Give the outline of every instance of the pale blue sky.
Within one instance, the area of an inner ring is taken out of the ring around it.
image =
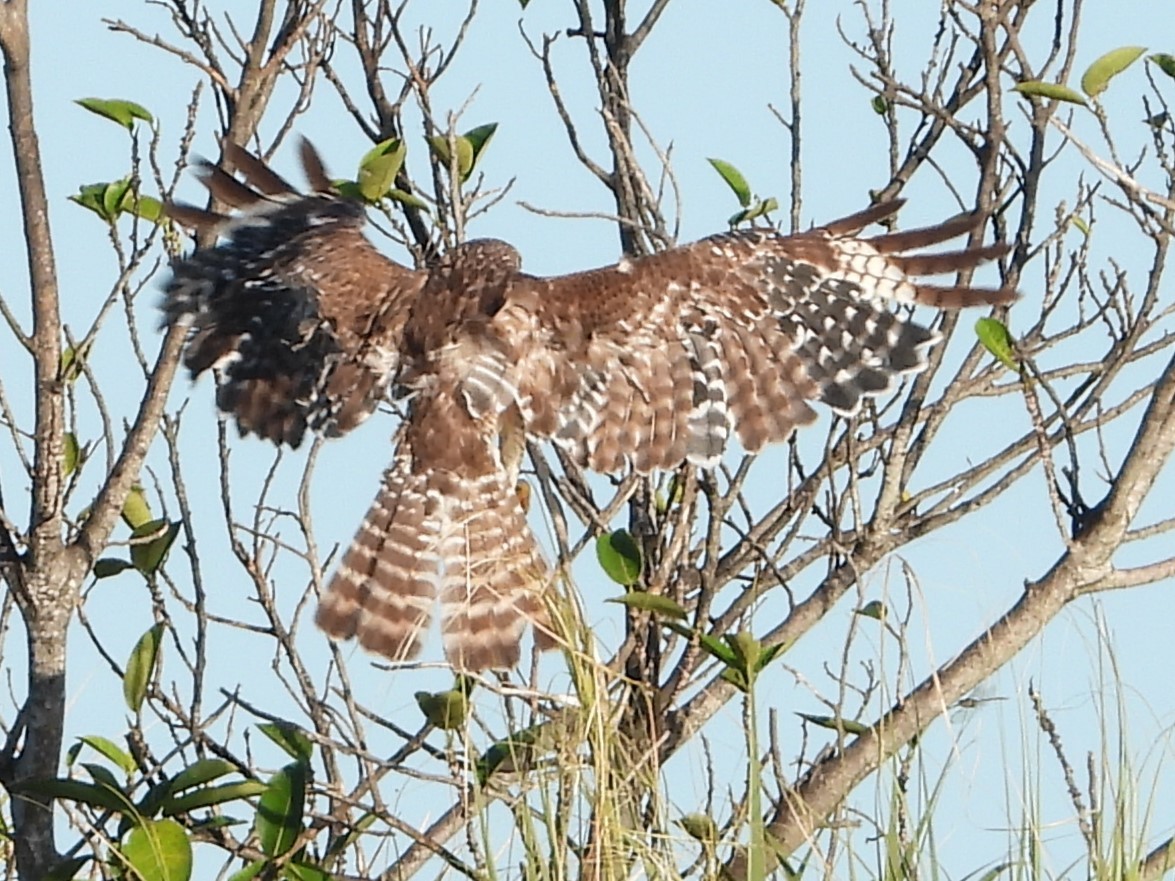
[[[735,202],[704,158],[719,156],[739,165],[759,193],[788,200],[787,140],[767,105],[784,103],[785,21],[768,0],[674,0],[633,67],[633,102],[661,147],[673,144],[674,168],[682,189],[682,240],[721,230]],[[66,200],[82,184],[119,177],[127,171],[127,134],[71,103],[85,96],[128,98],[146,106],[160,119],[165,157],[179,138],[193,75],[178,62],[103,28],[101,17],[122,18],[149,32],[170,33],[158,7],[122,2],[33,5],[36,105],[62,288],[63,314],[75,329],[84,328],[108,290],[114,266],[101,222]],[[480,168],[492,187],[516,181],[506,201],[471,228],[470,235],[502,237],[519,246],[529,271],[549,274],[610,262],[618,257],[615,230],[604,221],[539,218],[516,205],[521,201],[561,211],[609,211],[604,191],[572,159],[534,61],[519,38],[516,5],[502,0],[499,11],[486,2],[459,62],[433,95],[439,111],[457,107],[480,85],[463,128],[496,120],[500,129]],[[954,878],[1004,858],[1005,788],[1018,788],[1028,680],[1041,688],[1074,758],[1098,749],[1095,603],[1087,601],[1061,616],[1026,653],[993,681],[992,692],[1010,699],[936,725],[925,749],[944,758],[957,748],[960,764],[945,792],[953,807],[939,816],[943,866]],[[1037,475],[1008,494],[992,510],[921,542],[906,554],[919,579],[924,616],[915,624],[917,675],[949,657],[1014,601],[1024,579],[1039,577],[1060,550]],[[804,224],[857,210],[886,179],[885,132],[847,68],[854,60],[837,37],[837,22],[855,40],[863,37],[863,22],[853,3],[813,1],[804,26],[805,150]],[[1165,734],[1175,715],[1167,673],[1175,664],[1168,584],[1099,599],[1120,662],[1132,744],[1139,752]],[[187,395],[183,451],[213,608],[250,614],[235,598],[246,590],[235,563],[209,564],[225,551],[218,511],[211,384],[179,380],[172,400],[179,406]],[[321,550],[350,538],[386,462],[392,421],[381,416],[321,455],[312,506]],[[1144,0],[1114,3],[1089,2],[1078,69],[1105,50],[1130,43],[1175,52],[1175,20]],[[70,734],[99,733],[116,738],[125,725],[118,686],[80,638],[70,684]],[[151,621],[148,596],[132,572],[98,586],[86,608],[122,656]],[[1003,402],[987,412],[976,406],[941,438],[933,471],[948,474],[993,447],[984,440],[999,427],[1026,425],[1023,407]],[[0,266],[0,290],[23,321],[28,309],[9,142],[0,142],[0,241],[9,243]],[[314,110],[297,128],[316,142],[336,174],[348,174],[368,146],[323,85]],[[213,673],[263,704],[273,696],[269,649],[241,639],[224,641],[213,661]],[[119,331],[100,338],[92,360],[115,414],[131,415],[140,385]],[[602,157],[582,48],[562,36],[556,56],[566,98],[580,113],[588,147]],[[896,0],[900,70],[911,79],[921,68],[934,20],[931,2]],[[785,658],[827,691],[819,665],[837,661],[851,603]],[[1138,95],[1145,83],[1141,64],[1117,81],[1109,108],[1130,157],[1144,144]],[[367,704],[414,720],[411,693],[423,685],[420,675],[375,673],[356,680]],[[1070,844],[1058,850],[1051,867],[1059,872],[1074,855],[1075,829],[1050,757],[1042,756],[1045,817]],[[924,174],[905,193],[914,200],[902,215],[906,227],[930,222],[955,211],[940,182]],[[234,481],[245,520],[250,483],[260,481],[272,460],[271,448],[252,441],[234,445]],[[1,336],[0,371],[13,405],[27,426],[30,410],[28,365]],[[589,616],[606,644],[613,645],[622,626],[618,609],[597,602],[610,588],[581,566]],[[697,751],[674,760],[672,797],[683,812],[697,808],[704,780]],[[710,728],[716,754],[729,760],[723,781],[738,778],[741,743],[733,707]],[[536,38],[570,23],[564,0],[533,0],[523,25]],[[778,694],[769,695],[794,737],[791,711],[821,712],[820,706],[781,672]],[[462,10],[461,4],[417,1],[412,13],[446,38]],[[12,515],[23,518],[18,467],[8,445],[0,443],[0,473]],[[1086,169],[1071,157],[1047,177],[1046,214]],[[896,560],[862,579],[865,599],[901,591]],[[278,473],[277,499],[289,504],[297,490],[301,456],[291,456]],[[1099,240],[1098,254],[1116,254],[1134,274],[1146,266],[1131,259],[1129,240]],[[215,156],[214,116],[206,106],[196,141],[198,153]],[[764,456],[755,475],[764,502],[783,472]],[[1175,824],[1175,808],[1157,807],[1151,843]],[[404,798],[407,816],[437,814],[445,805]],[[138,320],[151,356],[155,350],[154,315],[143,308]],[[1032,269],[1022,281],[1026,321],[1037,301]],[[287,147],[275,158],[278,169],[296,178],[293,150]],[[423,158],[419,130],[408,132],[411,163]],[[1165,497],[1154,497],[1147,512],[1171,516]],[[1046,40],[1049,15],[1038,12],[1040,29],[1027,36]],[[1094,139],[1092,119],[1078,118],[1079,133]],[[202,197],[190,181],[181,192],[194,201]],[[262,129],[271,133],[281,115],[275,112]],[[1151,758],[1170,759],[1162,741]]]

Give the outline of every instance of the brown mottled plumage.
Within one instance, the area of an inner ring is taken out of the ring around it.
[[[379,493],[322,598],[316,621],[334,638],[356,638],[366,648],[393,659],[414,657],[439,595],[446,657],[458,668],[476,670],[516,665],[526,623],[534,623],[539,646],[553,644],[543,599],[548,571],[514,489],[523,437],[550,439],[599,472],[715,465],[734,432],[745,449],[756,451],[815,418],[813,400],[850,415],[863,398],[887,392],[897,376],[920,371],[936,334],[889,309],[892,302],[947,308],[1010,303],[1013,290],[929,285],[915,277],[963,271],[1006,252],[1002,245],[930,254],[908,254],[969,232],[982,218],[967,216],[925,229],[858,238],[861,229],[896,212],[902,202],[890,201],[806,233],[785,236],[769,230],[736,231],[607,268],[552,279],[522,274],[518,253],[506,243],[487,240],[464,243],[426,270],[407,270],[384,257],[362,236],[363,207],[336,194],[314,149],[303,141],[302,160],[313,191],[303,196],[241,147],[227,146],[224,159],[246,179],[243,184],[218,167],[204,166],[203,180],[215,196],[240,211],[230,217],[176,204],[167,207],[173,219],[221,233],[227,241],[177,263],[164,306],[167,322],[192,325],[184,359],[194,376],[215,365],[223,371],[217,405],[235,416],[240,430],[297,447],[307,430],[342,435],[367,417],[393,386],[410,397],[409,414]]]

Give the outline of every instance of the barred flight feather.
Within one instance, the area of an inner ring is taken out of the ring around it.
[[[215,366],[223,370],[222,384],[216,399],[222,410],[234,414],[240,431],[297,447],[308,429],[332,436],[344,434],[364,420],[386,396],[397,364],[405,313],[424,282],[424,274],[405,269],[379,254],[359,232],[364,219],[362,206],[325,192],[299,198],[285,182],[239,148],[225,150],[245,171],[253,190],[217,168],[204,173],[204,181],[219,198],[244,209],[246,213],[228,216],[180,205],[167,205],[170,216],[228,237],[220,247],[202,250],[177,263],[164,297],[165,323],[190,323],[192,330],[183,361],[194,377]]]
[[[380,254],[363,236],[364,207],[339,195],[315,150],[303,141],[300,158],[312,192],[303,196],[254,155],[226,143],[223,168],[206,164],[199,174],[223,211],[169,204],[175,220],[223,236],[223,243],[177,262],[164,302],[165,323],[190,326],[184,361],[194,377],[214,367],[221,375],[216,404],[235,418],[241,431],[297,447],[308,430],[338,436],[362,422],[389,393],[407,401],[407,416],[379,492],[322,597],[316,620],[328,634],[397,660],[416,656],[438,603],[445,655],[456,667],[473,670],[514,666],[526,627],[533,625],[538,648],[556,644],[544,597],[550,575],[514,486],[525,439],[550,439],[598,471],[716,465],[734,434],[750,452],[781,440],[814,418],[817,400],[843,414],[855,413],[864,398],[886,393],[899,377],[922,370],[937,334],[892,307],[917,304],[942,309],[1009,304],[1017,295],[1010,289],[926,283],[922,277],[969,271],[1008,252],[1004,245],[973,246],[953,251],[922,251],[979,228],[983,218],[972,214],[921,229],[862,237],[864,227],[894,215],[901,201],[881,203],[806,233],[787,236],[768,230],[736,231],[607,268],[547,279],[524,275],[515,249],[493,240],[466,242],[421,271],[401,267]]]

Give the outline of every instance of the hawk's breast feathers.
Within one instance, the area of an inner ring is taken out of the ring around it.
[[[342,435],[367,417],[395,384],[412,393],[407,420],[379,494],[323,597],[317,620],[328,632],[393,658],[413,656],[439,594],[447,658],[471,670],[513,665],[526,621],[538,622],[543,644],[551,641],[541,599],[548,571],[514,492],[522,436],[553,441],[599,472],[715,465],[733,435],[752,453],[814,419],[813,401],[852,415],[863,398],[888,392],[898,377],[921,370],[936,333],[892,310],[895,304],[921,304],[943,309],[1010,303],[1015,291],[926,284],[918,277],[965,271],[1006,252],[1000,245],[934,253],[911,253],[972,231],[982,219],[973,215],[921,230],[859,237],[865,227],[896,212],[901,202],[888,202],[806,233],[784,236],[770,230],[734,231],[608,268],[551,278],[527,276],[513,247],[494,240],[467,242],[422,271],[404,268],[381,255],[362,234],[363,207],[336,194],[314,149],[304,142],[301,155],[313,192],[303,196],[242,148],[226,147],[225,158],[247,182],[205,165],[203,179],[216,198],[239,210],[230,216],[172,204],[170,216],[197,228],[217,230],[225,241],[177,263],[163,303],[167,321],[191,323],[184,360],[194,376],[214,366],[222,372],[216,402],[245,432],[297,447],[307,430]]]

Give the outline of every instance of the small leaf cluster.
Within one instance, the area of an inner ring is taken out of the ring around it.
[[[109,578],[129,569],[135,569],[146,578],[152,579],[162,566],[179,533],[180,522],[154,517],[142,486],[136,485],[128,495],[121,513],[122,519],[131,530],[129,560],[115,557],[102,557],[94,563],[93,572],[97,579]]]
[[[418,706],[427,722],[442,730],[460,730],[464,727],[469,714],[469,697],[474,687],[476,680],[469,676],[459,675],[453,688],[438,692],[417,691],[414,696]]]
[[[1065,84],[1040,81],[1028,81],[1017,84],[1013,90],[1025,96],[1069,103],[1089,107],[1087,98],[1096,101],[1109,87],[1113,79],[1133,65],[1148,50],[1138,46],[1123,46],[1105,53],[1092,62],[1083,73],[1080,79],[1081,93]],[[976,334],[982,345],[1001,363],[1017,373],[1021,368],[1012,335],[1004,323],[994,318],[980,318],[976,324]],[[1147,59],[1166,75],[1175,79],[1175,56],[1164,53],[1151,54]],[[1073,217],[1073,225],[1085,235],[1089,235],[1089,226],[1080,217]]]
[[[407,156],[407,146],[400,138],[390,138],[376,144],[362,157],[354,180],[343,179],[334,181],[335,188],[344,196],[373,205],[388,199],[418,210],[427,210],[427,203],[412,193],[397,186],[396,182]],[[95,214],[108,223],[113,223],[126,213],[152,223],[166,221],[162,201],[139,191],[136,180],[128,176],[117,180],[83,185],[70,200]],[[498,123],[487,123],[456,136],[436,135],[428,139],[429,150],[445,170],[455,170],[462,183],[472,174],[498,128]],[[156,121],[148,110],[135,102],[119,99],[86,98],[75,101],[78,105],[133,132],[139,120],[153,127]]]
[[[329,874],[307,858],[306,809],[314,745],[304,732],[286,723],[266,723],[256,728],[293,759],[265,781],[255,779],[231,761],[217,757],[199,758],[176,774],[149,785],[141,795],[135,796],[142,783],[131,782],[140,769],[131,752],[109,739],[95,734],[82,737],[67,752],[67,766],[85,771],[90,781],[73,777],[28,782],[16,788],[19,797],[64,799],[92,809],[118,824],[106,862],[112,875],[138,881],[185,881],[192,877],[192,843],[202,833],[247,822],[221,812],[224,805],[243,802],[253,806],[252,838],[256,848],[266,855],[230,876],[236,881],[266,876],[294,881],[327,881]],[[327,859],[343,852],[375,818],[367,815],[348,832],[327,844]],[[54,879],[70,879],[95,856],[70,858],[55,869]],[[95,752],[101,761],[86,760]]]
[[[643,555],[639,545],[627,530],[619,529],[609,534],[600,536],[596,542],[597,559],[606,575],[614,582],[628,589],[623,596],[607,600],[635,610],[650,612],[668,618],[683,620],[687,617],[687,611],[682,606],[670,598],[639,589],[638,585],[644,566]]]
[[[131,214],[151,223],[158,223],[164,218],[161,200],[140,193],[129,176],[110,182],[102,182],[81,186],[78,193],[68,197],[71,201],[91,211],[107,222],[112,223],[124,214]]]
[[[758,674],[790,646],[787,642],[766,647],[748,631],[744,630],[733,634],[726,634],[721,637],[705,634],[700,637],[701,647],[709,654],[726,665],[721,676],[744,693],[751,693]]]
[[[717,158],[709,158],[708,161],[735,195],[742,209],[727,219],[732,228],[742,223],[746,223],[768,215],[779,208],[778,201],[773,197],[758,199],[753,194],[751,188],[744,175],[733,164]]]
[[[93,346],[93,338],[75,347],[70,345],[63,348],[59,364],[58,376],[61,382],[72,385],[83,375],[85,363],[88,359]],[[62,475],[67,478],[78,472],[88,459],[91,449],[89,444],[82,446],[74,432],[65,432],[63,436],[62,461]]]
[[[460,181],[464,182],[469,178],[497,129],[497,122],[476,127],[460,135],[442,135],[431,136],[428,140],[430,148],[445,169],[455,169]],[[456,154],[454,163],[453,149]]]
[[[287,881],[327,881],[331,877],[309,853],[308,846],[313,837],[308,828],[306,816],[312,771],[313,743],[304,731],[291,724],[274,722],[258,725],[257,729],[285,752],[292,760],[269,778],[258,801],[253,826],[254,836],[266,859],[255,860],[230,877],[230,881],[247,881],[256,877],[277,878]],[[346,850],[377,818],[367,813],[349,830],[328,840],[321,863],[325,864]]]
[[[334,183],[341,195],[375,205],[386,197],[408,206],[420,209],[426,208],[426,204],[413,194],[397,187],[395,181],[403,166],[407,153],[407,147],[400,138],[391,138],[378,143],[361,158],[355,181],[341,180]]]
[[[96,735],[81,736],[67,753],[67,767],[82,769],[91,781],[71,777],[26,782],[14,788],[20,797],[65,799],[100,812],[119,823],[113,839],[119,843],[108,854],[109,868],[114,875],[144,881],[187,881],[192,875],[192,833],[240,822],[220,813],[221,805],[259,796],[267,790],[265,784],[242,775],[242,779],[224,780],[240,773],[236,765],[222,758],[202,758],[147,788],[137,799],[130,781],[139,768],[131,753],[110,739]],[[72,857],[55,869],[54,878],[71,879],[93,856]],[[105,762],[83,760],[85,753],[97,753]],[[207,816],[196,820],[191,813],[210,809]]]
[[[596,539],[597,557],[602,569],[615,582],[629,589],[624,595],[607,601],[659,616],[670,629],[687,638],[693,638],[693,632],[680,622],[687,619],[688,614],[684,607],[669,597],[637,589],[644,563],[640,547],[628,530],[620,529]],[[765,647],[747,631],[721,636],[700,633],[698,637],[702,649],[726,666],[721,676],[744,692],[749,692],[758,673],[786,649],[786,643]]]
[[[335,180],[335,186],[342,195],[374,206],[387,198],[415,210],[428,211],[428,204],[416,195],[398,186],[397,181],[407,156],[407,146],[400,138],[391,138],[375,145],[361,158],[355,180]],[[498,127],[497,123],[488,123],[451,138],[456,150],[456,170],[461,182],[466,181],[472,173]],[[454,169],[449,136],[437,135],[428,138],[429,149],[437,161],[447,172]]]
[[[545,721],[511,733],[494,743],[482,753],[474,764],[479,785],[484,786],[495,775],[522,773],[535,766],[542,757],[553,753],[563,741],[566,733],[564,726],[555,721]]]
[[[337,189],[343,195],[375,206],[386,198],[417,210],[427,210],[427,203],[412,193],[397,186],[396,182],[407,156],[407,146],[400,138],[391,138],[377,144],[361,158],[355,180],[340,180],[334,182]],[[454,135],[452,142],[456,148],[456,170],[462,183],[469,178],[497,129],[497,123],[489,123],[475,128],[461,135]],[[429,150],[444,169],[453,170],[449,136],[437,135],[428,139]]]
[[[138,189],[137,181],[128,176],[114,181],[102,182],[81,186],[78,193],[69,197],[71,201],[91,211],[108,223],[113,223],[124,214],[136,216],[150,223],[159,223],[164,219],[162,203],[159,199],[142,194]],[[82,98],[76,101],[79,106],[126,129],[134,135],[137,122],[141,121],[152,127],[156,124],[153,115],[139,103],[121,99]]]
[[[1096,99],[1107,90],[1113,78],[1127,69],[1147,51],[1144,47],[1124,46],[1107,52],[1090,64],[1081,76],[1080,85],[1083,94],[1064,84],[1039,81],[1026,81],[1015,86],[1012,90],[1029,97],[1036,97],[1087,106],[1086,98]],[[1170,77],[1175,77],[1175,56],[1159,53],[1148,58]]]

